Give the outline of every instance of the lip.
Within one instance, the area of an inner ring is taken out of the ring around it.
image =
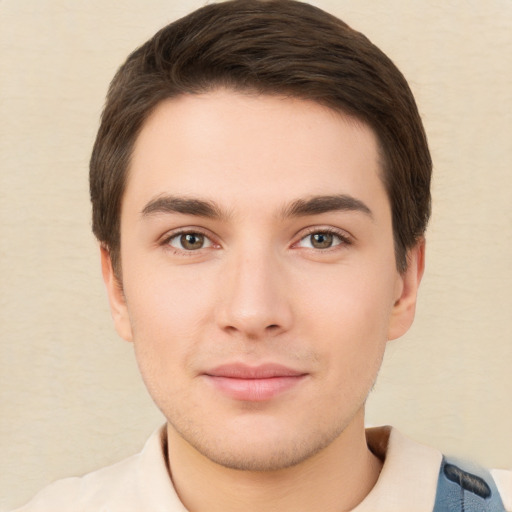
[[[289,390],[299,384],[308,374],[282,365],[272,363],[255,366],[237,363],[219,366],[207,371],[203,375],[214,388],[232,399],[243,401],[260,402],[269,400]]]

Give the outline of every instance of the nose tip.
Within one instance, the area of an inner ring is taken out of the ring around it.
[[[292,320],[292,314],[282,273],[278,271],[276,263],[263,258],[246,259],[235,267],[230,268],[223,283],[223,292],[218,311],[218,320],[221,328],[231,334],[239,334],[251,339],[274,336],[290,328]]]

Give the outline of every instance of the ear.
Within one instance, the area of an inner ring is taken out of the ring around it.
[[[101,263],[102,273],[108,296],[112,318],[113,318],[116,330],[121,337],[127,341],[132,341],[132,331],[125,298],[121,284],[115,275],[112,265],[110,254],[106,247],[100,246],[101,258]]]
[[[416,306],[418,289],[423,275],[425,264],[425,240],[422,238],[413,248],[408,251],[407,258],[408,265],[406,270],[400,274],[397,283],[396,301],[393,307],[388,334],[388,340],[392,340],[398,338],[406,333],[412,324],[414,319]]]

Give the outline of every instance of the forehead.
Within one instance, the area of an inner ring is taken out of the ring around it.
[[[167,193],[196,196],[220,202],[226,201],[233,209],[245,202],[256,204],[261,208],[308,195],[343,193],[356,194],[366,201],[372,198],[386,196],[382,182],[377,139],[372,130],[363,123],[312,101],[276,96],[240,93],[227,90],[218,90],[207,94],[185,95],[162,102],[147,119],[135,143],[129,170],[127,188],[123,204],[135,201],[141,208],[144,202],[158,194]]]

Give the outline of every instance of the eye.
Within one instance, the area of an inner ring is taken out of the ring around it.
[[[189,251],[194,251],[210,247],[213,245],[210,239],[201,233],[195,232],[188,232],[186,233],[179,233],[171,237],[167,242],[170,246],[180,250]]]
[[[319,230],[311,233],[301,239],[297,245],[299,247],[317,249],[328,249],[343,244],[347,244],[349,243],[348,239],[340,234],[325,230],[323,231]]]

